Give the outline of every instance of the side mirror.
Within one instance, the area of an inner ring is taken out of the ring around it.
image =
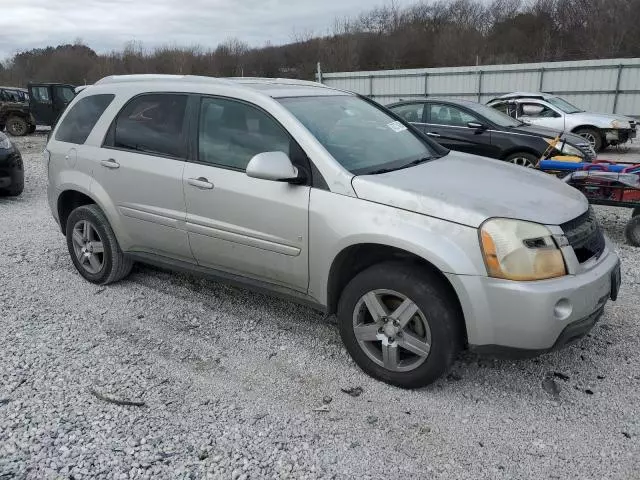
[[[246,169],[246,173],[249,177],[274,181],[294,183],[301,183],[304,179],[300,172],[292,163],[288,155],[280,151],[258,153],[249,162]]]
[[[479,133],[487,129],[488,128],[484,125],[478,122],[468,122],[467,125],[467,127],[474,129]]]

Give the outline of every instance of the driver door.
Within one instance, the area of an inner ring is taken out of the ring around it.
[[[305,155],[281,125],[265,112],[253,105],[235,100],[204,96],[200,101],[197,160],[186,165],[183,177],[187,214],[186,224],[192,252],[200,265],[306,292],[308,287],[308,225],[310,186],[251,178],[245,174],[246,166],[255,154],[271,151],[284,151],[299,168],[304,168]]]

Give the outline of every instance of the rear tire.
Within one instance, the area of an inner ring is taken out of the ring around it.
[[[7,132],[13,136],[17,136],[17,137],[26,135],[28,133],[29,125],[27,121],[21,117],[13,116],[8,118],[6,125]]]
[[[375,265],[363,271],[351,280],[341,294],[337,314],[341,336],[347,350],[358,366],[369,375],[384,382],[403,388],[416,388],[429,385],[448,371],[462,345],[462,333],[463,317],[456,300],[438,277],[427,270],[408,263],[389,262]],[[402,304],[406,306],[402,315]]]
[[[4,189],[0,189],[0,196],[16,197],[22,194],[24,190],[24,181],[15,184],[13,184],[8,188]]]
[[[79,207],[72,211],[67,220],[66,228],[67,246],[74,265],[80,274],[88,281],[97,284],[104,285],[119,281],[129,274],[134,263],[125,256],[120,248],[115,235],[105,215],[97,205],[92,204]]]
[[[635,247],[640,247],[640,215],[638,215],[633,217],[627,224],[625,230],[625,236],[629,244]]]
[[[605,147],[606,143],[602,136],[601,132],[596,129],[590,128],[581,128],[574,131],[574,133],[581,136],[587,140],[592,146],[596,152],[602,151]]]
[[[535,168],[538,162],[539,158],[532,154],[527,152],[519,152],[509,155],[505,160],[506,162],[522,166],[528,168]]]

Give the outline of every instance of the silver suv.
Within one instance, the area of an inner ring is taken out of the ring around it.
[[[80,275],[92,283],[107,284],[125,278],[134,262],[150,263],[207,275],[292,298],[338,316],[342,341],[357,364],[367,373],[385,382],[408,388],[429,384],[446,372],[462,347],[488,353],[535,354],[559,347],[587,333],[600,316],[609,297],[615,300],[620,282],[619,261],[597,223],[584,196],[550,175],[443,148],[387,109],[366,98],[309,82],[261,79],[226,79],[144,75],[106,78],[80,92],[58,122],[45,151],[49,180],[48,197],[52,213],[66,239],[71,258]]]

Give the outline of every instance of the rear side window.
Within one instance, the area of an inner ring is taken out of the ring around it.
[[[115,96],[111,94],[99,94],[80,99],[69,111],[56,131],[55,139],[59,141],[83,145],[97,122],[106,109],[113,100]]]
[[[33,95],[34,100],[38,103],[43,103],[48,104],[52,102],[49,92],[49,88],[45,86],[35,87],[32,89]]]
[[[125,106],[117,116],[113,130],[112,146],[116,148],[155,155],[160,155],[179,158],[186,158],[186,142],[185,115],[188,95],[174,94],[149,94],[136,97]]]
[[[408,104],[397,106],[391,108],[393,112],[405,119],[406,121],[414,123],[419,123],[423,121],[424,103],[415,103],[413,104]]]

